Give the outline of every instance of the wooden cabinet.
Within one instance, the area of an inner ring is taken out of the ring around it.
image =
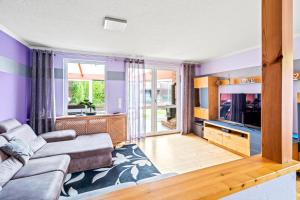
[[[210,120],[216,120],[218,117],[218,87],[216,83],[218,79],[217,77],[209,76],[205,77],[200,77],[194,78],[195,101],[194,113],[194,117],[196,118]]]
[[[251,156],[250,137],[251,137],[250,133],[235,129],[226,127],[212,123],[208,122],[204,122],[204,138],[208,140],[208,141],[226,148],[227,149],[239,154],[247,156]],[[221,130],[224,129],[228,130],[228,133]]]
[[[220,131],[210,128],[206,127],[205,129],[204,127],[204,138],[205,138],[210,141],[213,141],[214,143],[222,145],[223,143],[223,133]]]
[[[299,161],[300,160],[299,151],[299,142],[297,139],[293,141],[293,147],[292,156],[293,160],[295,160]]]
[[[119,114],[115,115],[106,115],[84,116],[66,116],[57,118],[56,123],[56,130],[62,130],[71,129],[75,130],[77,135],[81,135],[97,133],[108,133],[112,140],[114,145],[123,142],[127,140],[127,118],[125,114]]]
[[[108,132],[110,135],[114,144],[120,143],[126,141],[127,137],[127,124],[126,117],[122,116],[117,116],[115,117],[110,117],[109,119],[108,126]]]
[[[208,88],[209,84],[209,77],[201,77],[199,78],[195,78],[194,81],[194,88]]]
[[[243,135],[238,133],[231,134],[227,133],[223,133],[223,145],[228,148],[245,155],[249,155],[250,157],[250,142],[247,137],[243,137]]]
[[[194,110],[194,117],[200,118],[203,119],[209,119],[209,113],[208,109],[203,108],[199,107],[195,107]]]

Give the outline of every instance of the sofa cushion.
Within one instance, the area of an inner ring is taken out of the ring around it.
[[[30,126],[26,124],[24,124],[20,126],[9,131],[9,132],[2,134],[7,140],[11,140],[14,137],[20,139],[24,142],[31,144],[37,137],[36,135]]]
[[[73,130],[61,130],[59,131],[55,131],[42,134],[40,135],[48,142],[54,142],[63,141],[72,140],[76,138],[76,132]]]
[[[25,177],[32,176],[49,172],[56,171],[60,171],[66,174],[67,172],[70,161],[70,157],[67,155],[57,155],[59,156],[54,156],[36,159],[32,159],[23,167],[18,172],[13,178],[14,179],[22,178]]]
[[[12,138],[9,142],[2,146],[0,146],[0,149],[7,154],[14,157],[20,161],[24,165],[28,162],[33,153],[29,145],[21,140],[16,138]]]
[[[0,193],[0,199],[11,200],[49,200],[54,200],[58,199],[60,194],[64,178],[64,174],[60,171],[56,171],[33,176],[23,178],[15,179],[10,181],[5,185]]]
[[[82,171],[95,169],[97,168],[111,166],[112,164],[112,156],[111,152],[103,152],[105,153],[100,153],[95,156],[90,156],[76,159],[72,159],[69,166],[69,173],[77,172]]]
[[[2,151],[0,149],[0,163],[8,158],[7,154],[6,154]],[[7,143],[9,142],[4,138],[5,137],[0,136],[0,147],[6,144]]]
[[[34,140],[32,141],[31,145],[30,145],[33,152],[35,152],[41,148],[45,145],[47,144],[47,143],[43,137],[39,136]]]
[[[136,183],[134,182],[125,182],[127,183],[123,183],[116,185],[115,185],[100,189],[91,191],[89,192],[82,193],[74,196],[69,197],[65,197],[61,196],[59,200],[86,200],[95,198],[108,193],[122,189],[128,188],[129,187],[136,186]]]
[[[9,182],[12,177],[21,169],[22,165],[22,163],[15,158],[11,157],[0,163],[0,187],[2,187]]]
[[[108,133],[101,133],[99,134],[95,134],[79,136],[76,139],[67,141],[48,143],[39,150],[34,154],[33,158],[47,157],[48,156],[66,154],[70,155],[72,159],[77,159],[86,157],[95,156],[99,154],[107,152],[111,152],[113,151],[113,147],[111,139]]]
[[[7,132],[19,126],[21,126],[21,123],[15,119],[7,119],[9,120],[1,121],[0,124],[0,134],[3,133]]]

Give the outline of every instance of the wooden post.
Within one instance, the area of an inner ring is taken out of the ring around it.
[[[262,0],[262,84],[262,156],[279,163],[285,163],[291,161],[292,157],[292,129],[293,115],[292,111],[293,107],[293,30],[293,0]]]

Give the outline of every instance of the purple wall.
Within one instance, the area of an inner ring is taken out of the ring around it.
[[[235,71],[235,76],[237,71],[245,76],[244,71],[254,68],[261,65],[262,60],[261,53],[261,48],[257,48],[251,50],[242,52],[228,56],[209,61],[201,64],[200,70],[197,70],[197,76],[212,75],[216,74],[219,76],[223,73],[225,77],[226,77]],[[222,93],[228,92],[237,93],[251,91],[256,93],[261,91],[261,84],[253,84],[251,85],[223,86],[219,88],[220,92],[224,92]],[[296,101],[297,95],[296,97],[297,92],[300,92],[300,81],[294,81],[294,99],[293,106],[294,104],[293,123],[293,129],[296,133],[298,130],[298,124],[297,105]],[[294,60],[300,60],[300,37],[294,38]],[[248,77],[249,76],[258,75],[249,73]],[[300,66],[293,66],[299,70]]]
[[[15,118],[24,123],[28,117],[29,111],[29,101],[28,101],[30,93],[30,78],[25,74],[20,72],[30,66],[30,49],[0,30],[0,55],[1,63],[3,64],[0,68],[0,89],[1,93],[0,100],[0,121],[11,118]]]
[[[119,112],[126,112],[125,99],[125,93],[126,85],[125,80],[106,80],[106,109],[108,113]],[[73,59],[83,60],[96,61],[104,61],[106,68],[106,72],[110,71],[111,72],[121,72],[125,73],[124,63],[122,59],[115,59],[102,56],[86,55],[69,53],[65,53],[57,52],[54,60],[54,64],[55,68],[62,69],[64,64],[64,60]],[[56,108],[57,116],[63,115],[64,107],[64,89],[63,85],[64,81],[61,77],[60,79],[56,79]],[[121,99],[122,105],[119,109],[118,103],[119,99]]]
[[[206,62],[201,64],[201,68],[198,72],[198,75],[206,75],[216,73],[241,69],[252,67],[261,66],[262,60],[261,52],[261,48],[257,48],[250,50],[224,57]],[[300,59],[300,37],[299,37],[294,40],[294,59]]]

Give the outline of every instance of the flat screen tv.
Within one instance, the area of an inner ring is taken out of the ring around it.
[[[220,102],[219,100],[220,105],[219,118],[221,120],[231,121],[233,122],[242,124],[256,127],[260,127],[261,125],[261,94],[241,94],[225,93],[221,93],[220,96]]]

